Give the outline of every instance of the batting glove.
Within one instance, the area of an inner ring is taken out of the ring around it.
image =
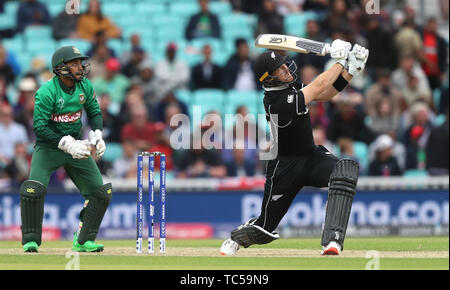
[[[351,45],[349,42],[343,41],[339,39],[337,39],[332,42],[331,46],[330,53],[332,59],[336,60],[336,62],[341,64],[344,68],[346,65],[349,52],[351,49]]]
[[[87,143],[80,140],[76,140],[71,136],[69,135],[62,137],[58,144],[58,148],[63,151],[69,154],[75,159],[85,159],[89,157],[90,155],[90,144]]]
[[[96,147],[96,156],[98,157],[102,157],[106,150],[106,145],[103,139],[102,138],[102,131],[98,129],[94,130],[96,131],[91,130],[88,135],[90,144]]]
[[[349,53],[347,66],[346,68],[349,74],[350,74],[354,77],[355,77],[361,73],[364,69],[369,55],[369,50],[359,45],[355,44],[351,52]]]

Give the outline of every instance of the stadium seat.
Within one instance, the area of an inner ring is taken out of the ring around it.
[[[404,171],[403,176],[406,177],[411,178],[424,177],[428,176],[428,172],[426,170],[422,169],[411,169]]]
[[[2,41],[2,45],[4,45],[7,49],[15,52],[18,54],[20,54],[24,49],[25,44],[24,43],[23,38],[19,34],[12,38],[3,39]]]
[[[145,2],[140,2],[136,3],[135,10],[132,12],[141,13],[139,14],[145,13],[148,17],[159,14],[159,15],[163,15],[167,13],[166,5],[162,3],[158,2],[150,3],[152,2],[147,2],[143,1]]]
[[[174,92],[175,93],[175,97],[180,101],[188,105],[193,102],[192,101],[193,97],[190,91],[186,89],[179,89]]]
[[[29,41],[33,43],[38,42],[43,42],[47,40],[51,40],[52,38],[52,34],[51,27],[47,26],[29,26],[27,27],[26,27],[23,33],[24,39],[25,41]]]
[[[107,161],[112,162],[118,159],[122,154],[122,147],[120,143],[109,142],[107,146],[106,145],[106,150],[103,156],[102,155],[103,160]]]
[[[12,15],[8,15],[10,14],[2,13],[4,14],[0,14],[0,29],[10,29],[15,28],[16,24],[16,18]]]
[[[213,13],[217,15],[224,15],[230,13],[232,13],[232,7],[230,2],[221,2],[218,1],[214,2],[210,2],[209,6],[209,10]]]
[[[175,3],[171,3],[169,10],[171,14],[177,17],[184,18],[188,19],[191,16],[199,12],[200,10],[199,6],[197,2],[173,2]]]
[[[220,108],[224,103],[224,94],[222,90],[214,89],[201,89],[194,91],[193,95],[194,103],[198,105],[208,104],[212,104],[220,106],[218,107]]]
[[[56,44],[56,48],[58,48],[64,46],[74,46],[78,48],[82,53],[87,53],[91,46],[91,43],[88,41],[83,39],[79,39],[68,38],[64,39],[59,40]]]
[[[286,15],[284,19],[284,29],[287,35],[288,34],[295,35],[299,37],[304,37],[306,33],[306,25],[308,20],[313,19],[317,19],[317,17],[315,13],[311,12],[304,12],[300,13],[294,13]]]

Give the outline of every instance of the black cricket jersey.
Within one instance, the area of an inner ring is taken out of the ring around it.
[[[264,101],[263,99],[266,114],[266,118],[270,125],[273,140],[278,148],[278,157],[289,156],[300,156],[311,152],[316,147],[313,140],[312,127],[308,108],[305,104],[304,96],[301,90],[304,85],[290,84],[288,86],[273,88],[265,88]],[[277,117],[278,122],[275,121]]]

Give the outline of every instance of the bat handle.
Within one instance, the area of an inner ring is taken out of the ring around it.
[[[325,44],[322,50],[322,51],[321,55],[325,55],[330,53],[331,51],[331,46],[329,44]]]

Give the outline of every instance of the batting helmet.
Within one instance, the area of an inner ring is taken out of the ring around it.
[[[277,77],[272,75],[273,72],[284,64],[287,64],[287,56],[283,56],[277,52],[269,50],[259,55],[255,62],[254,69],[256,75],[258,79],[264,86],[269,87],[278,86],[284,83],[277,78]],[[293,74],[296,70],[296,66],[293,61],[287,66],[292,67],[290,66],[294,65],[295,69],[289,71]],[[293,76],[296,77],[296,75]]]
[[[67,63],[73,60],[79,59],[84,60],[88,59],[89,57],[81,53],[76,47],[72,46],[64,46],[55,51],[52,57],[52,67],[53,71],[56,75],[61,76],[69,77],[76,80],[76,77],[72,74],[71,74]],[[87,69],[89,65],[84,62],[82,63],[83,69],[83,77],[89,73]]]

